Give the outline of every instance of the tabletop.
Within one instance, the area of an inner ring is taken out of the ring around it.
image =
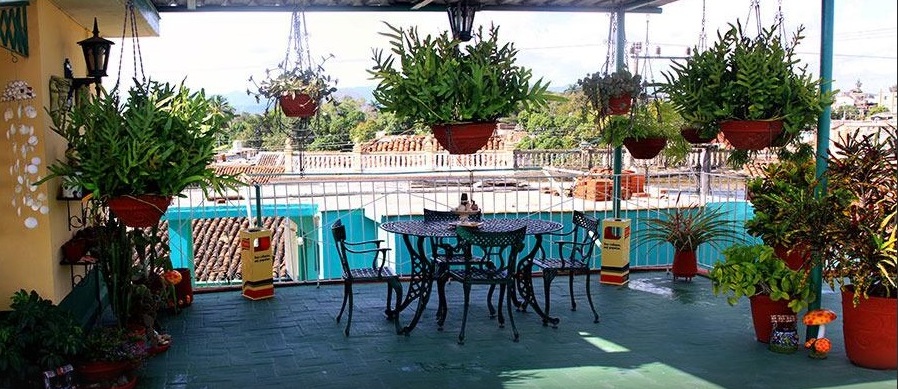
[[[405,220],[382,223],[381,228],[386,231],[399,234],[426,237],[452,237],[456,235],[454,223],[442,221]],[[492,232],[509,231],[525,226],[527,235],[537,235],[557,231],[563,227],[561,223],[545,220],[526,218],[491,218],[482,220],[482,224],[477,228],[482,231]]]

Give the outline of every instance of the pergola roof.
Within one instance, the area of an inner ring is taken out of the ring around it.
[[[159,12],[198,11],[291,11],[299,4],[303,4],[306,11],[409,11],[422,0],[251,0],[151,0]],[[481,10],[490,11],[545,11],[568,12],[609,12],[618,11],[646,13],[661,13],[660,6],[677,1],[675,0],[474,0],[481,5]],[[446,5],[458,1],[434,0],[417,11],[446,11]]]

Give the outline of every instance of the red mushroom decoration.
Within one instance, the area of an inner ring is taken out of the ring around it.
[[[825,325],[835,320],[837,316],[833,311],[826,309],[818,309],[808,312],[803,318],[803,324],[810,326],[819,326],[818,337],[809,339],[805,344],[805,348],[810,349],[810,358],[822,359],[826,358],[831,348],[831,344],[830,340],[824,337],[825,333]]]
[[[169,284],[174,285],[178,284],[182,280],[182,276],[179,271],[174,270],[170,270],[163,273],[163,277]]]

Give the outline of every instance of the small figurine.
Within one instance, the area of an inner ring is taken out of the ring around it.
[[[471,200],[471,204],[470,209],[471,211],[475,212],[479,211],[479,208],[475,201]]]
[[[809,326],[819,326],[817,338],[808,339],[805,344],[805,348],[810,349],[809,357],[816,359],[825,359],[828,353],[831,349],[831,341],[825,337],[825,325],[835,320],[836,315],[833,311],[826,309],[817,309],[806,313],[803,319],[803,323]]]

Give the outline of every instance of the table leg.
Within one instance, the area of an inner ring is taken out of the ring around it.
[[[538,314],[542,320],[544,325],[550,324],[555,328],[561,320],[557,317],[551,317],[541,309],[537,301],[535,292],[534,291],[532,273],[533,260],[541,247],[542,239],[542,235],[535,235],[536,240],[535,245],[531,251],[519,261],[516,280],[515,280],[517,292],[523,300],[520,308],[523,309],[528,306],[532,306],[534,312]]]
[[[403,240],[411,256],[411,273],[408,291],[403,302],[399,306],[397,311],[401,312],[410,305],[417,300],[417,308],[412,319],[401,331],[404,335],[408,336],[417,324],[425,309],[431,293],[434,270],[433,264],[427,257],[424,248],[424,238],[418,236],[414,244],[409,235],[403,235]]]

